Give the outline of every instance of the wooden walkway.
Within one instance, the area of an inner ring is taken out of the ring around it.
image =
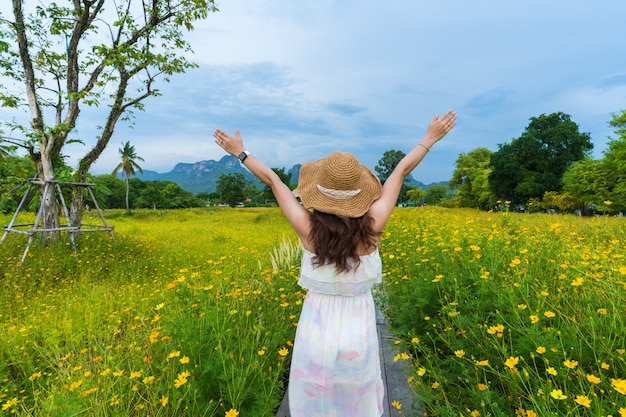
[[[409,369],[409,366],[406,361],[399,360],[394,362],[393,358],[399,353],[397,347],[394,343],[395,337],[390,334],[388,330],[388,323],[383,313],[377,308],[376,312],[377,328],[379,341],[382,377],[385,388],[384,405],[384,411],[382,417],[403,417],[408,416],[412,409],[417,406],[415,401],[406,381]],[[276,417],[290,417],[288,402],[287,391],[277,412]],[[400,411],[390,404],[397,400],[401,405]]]

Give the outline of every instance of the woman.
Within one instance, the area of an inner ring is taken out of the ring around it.
[[[383,414],[383,394],[374,306],[371,289],[374,284],[381,282],[382,274],[381,260],[378,251],[379,238],[395,206],[405,177],[419,164],[431,147],[455,126],[456,114],[449,110],[442,117],[434,116],[424,137],[398,164],[383,186],[374,174],[349,153],[335,152],[320,160],[303,164],[300,171],[298,187],[293,193],[270,168],[246,151],[238,131],[234,137],[219,129],[214,132],[215,142],[231,155],[236,156],[254,175],[271,188],[281,209],[301,240],[304,249],[299,284],[308,290],[298,324],[291,363],[289,385],[290,416],[358,417],[379,416]],[[300,196],[301,204],[294,195]]]

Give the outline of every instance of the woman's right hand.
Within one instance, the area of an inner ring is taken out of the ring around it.
[[[428,149],[447,134],[456,124],[457,115],[453,110],[449,110],[441,117],[435,115],[429,126],[426,134],[422,141],[423,145],[427,146]]]

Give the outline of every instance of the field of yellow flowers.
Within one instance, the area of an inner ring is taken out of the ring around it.
[[[379,298],[396,332],[402,337],[406,355],[412,359],[414,374],[409,376],[409,382],[415,389],[422,413],[432,416],[605,416],[626,417],[626,220],[614,217],[582,218],[573,216],[496,213],[428,208],[396,211],[388,226],[382,242],[386,274]]]
[[[131,218],[115,212],[106,213],[107,221],[115,227],[115,241],[106,234],[84,234],[77,243],[77,253],[61,238],[62,246],[45,248],[34,244],[22,267],[18,264],[27,241],[21,236],[9,236],[0,248],[0,415],[67,416],[268,416],[274,414],[283,396],[297,317],[304,294],[297,289],[297,259],[300,254],[288,240],[295,239],[279,210],[242,210],[223,209],[158,212],[135,212]]]
[[[47,249],[35,243],[21,268],[19,262],[26,242],[23,236],[10,235],[0,249],[0,415],[47,416],[273,416],[284,393],[296,323],[304,293],[297,285],[300,252],[296,238],[278,209],[195,209],[171,211],[106,212],[107,221],[115,227],[115,241],[105,233],[81,235],[75,253],[68,241]],[[411,361],[413,374],[406,376],[418,399],[419,410],[400,409],[404,415],[455,416],[600,416],[626,417],[626,226],[623,218],[509,214],[435,208],[396,209],[381,242],[386,277],[375,295],[400,339],[403,352],[396,359]],[[0,215],[2,225],[10,220]]]

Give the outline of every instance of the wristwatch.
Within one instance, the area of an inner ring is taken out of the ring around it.
[[[250,156],[250,152],[244,150],[244,151],[240,153],[237,157],[240,161],[242,164],[246,158],[247,158],[249,154]]]

